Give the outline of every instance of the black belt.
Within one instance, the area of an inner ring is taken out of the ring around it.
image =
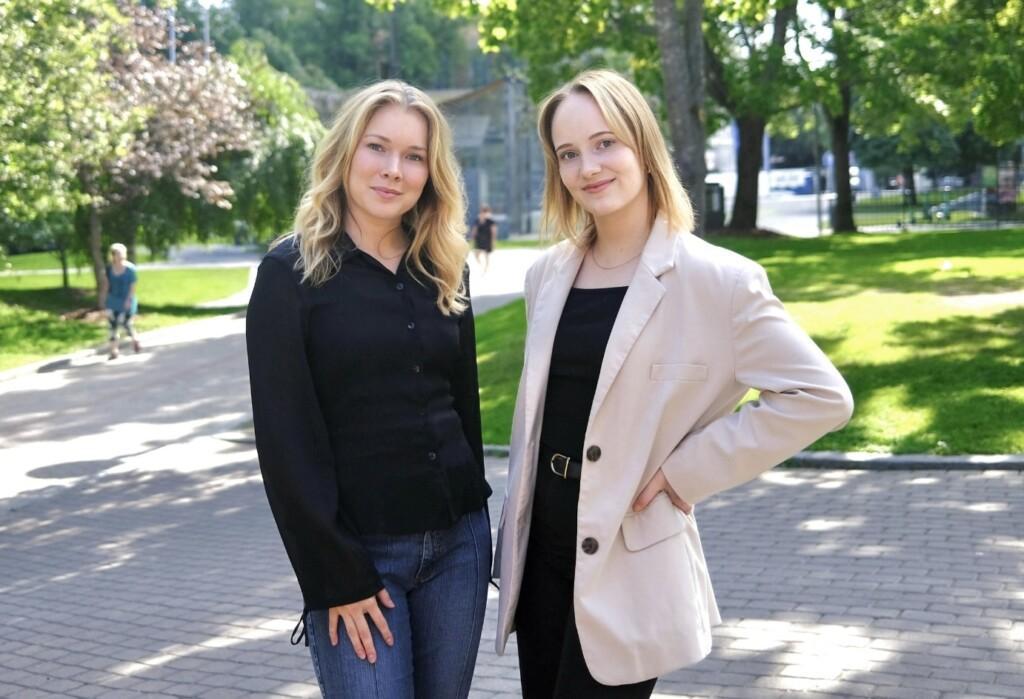
[[[541,449],[541,467],[547,466],[553,474],[563,479],[580,480],[583,466],[581,461],[573,460],[568,456],[560,453],[545,449]]]

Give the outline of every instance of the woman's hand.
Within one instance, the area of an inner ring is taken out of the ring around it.
[[[672,488],[660,467],[655,473],[651,480],[643,489],[635,501],[632,508],[635,513],[644,510],[659,492],[665,492],[676,507],[686,514],[691,514],[693,509],[691,505],[679,497]]]
[[[328,619],[330,642],[332,646],[338,645],[338,622],[339,618],[343,621],[346,632],[354,650],[360,659],[375,663],[377,656],[370,630],[366,620],[367,614],[374,623],[388,646],[393,646],[394,641],[388,625],[379,606],[378,601],[389,609],[396,607],[386,589],[382,588],[375,596],[354,603],[328,608]]]

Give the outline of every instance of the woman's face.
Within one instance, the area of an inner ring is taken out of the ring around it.
[[[119,266],[123,264],[125,257],[120,250],[114,250],[110,252],[111,259],[113,264]]]
[[[551,133],[558,162],[561,181],[576,202],[597,219],[617,213],[641,200],[646,194],[647,182],[639,160],[634,150],[614,135],[592,96],[586,93],[572,93],[558,105],[552,119]]]
[[[387,105],[377,110],[368,123],[353,156],[345,187],[348,203],[357,221],[397,227],[402,216],[415,206],[421,195],[429,176],[428,157],[428,125],[425,117],[417,111],[397,105]]]

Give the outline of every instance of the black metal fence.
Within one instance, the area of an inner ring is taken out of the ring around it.
[[[875,194],[859,192],[855,195],[854,218],[858,229],[866,231],[896,229],[912,226],[997,226],[1005,222],[1024,222],[1024,185],[1018,183],[1016,187],[943,187],[924,191],[900,190],[883,190]]]

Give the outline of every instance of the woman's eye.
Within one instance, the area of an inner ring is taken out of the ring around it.
[[[560,159],[565,160],[570,160],[576,158],[576,153],[573,151],[565,151],[560,154]]]
[[[422,162],[424,159],[422,155],[416,154],[409,154],[408,158],[416,162]]]
[[[604,149],[610,148],[614,144],[614,140],[610,139],[602,139],[599,144],[599,148]]]
[[[367,147],[372,150],[378,152],[382,152],[385,150],[381,144],[370,142]]]

